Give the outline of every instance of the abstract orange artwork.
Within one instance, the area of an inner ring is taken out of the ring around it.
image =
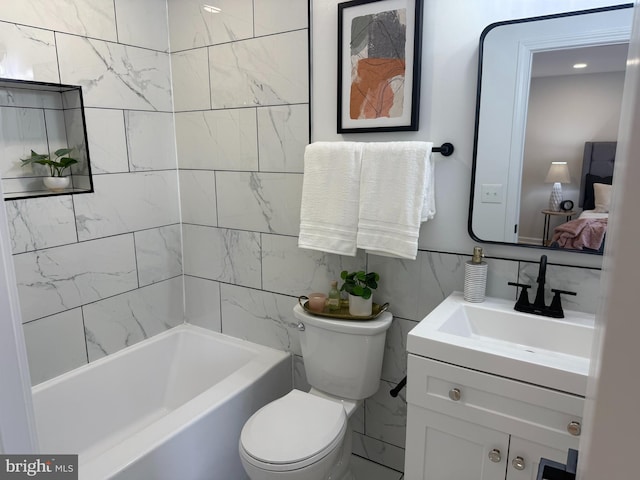
[[[352,76],[350,98],[350,119],[370,119],[384,117],[400,117],[403,112],[405,75],[406,13],[406,9],[401,9],[357,17],[352,20],[351,29],[351,60]]]

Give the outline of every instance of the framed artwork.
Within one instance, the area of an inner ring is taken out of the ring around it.
[[[337,133],[344,133],[392,131],[418,131],[421,52],[422,0],[354,0],[338,4],[338,58]]]

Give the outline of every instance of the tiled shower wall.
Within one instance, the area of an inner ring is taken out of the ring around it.
[[[95,191],[91,194],[6,201],[32,379],[35,384],[115,351],[184,321],[178,191],[168,38],[165,1],[77,0],[69,2],[26,0],[18,2],[2,2],[0,9],[0,40],[4,51],[2,77],[82,85]],[[0,150],[2,156],[17,154],[4,137]],[[24,157],[32,146],[24,143]]]
[[[307,0],[222,0],[225,16],[203,12],[196,1],[172,0],[168,2],[171,51],[168,55],[164,0],[73,0],[77,13],[65,11],[67,3],[31,0],[0,6],[0,38],[9,39],[8,50],[18,58],[38,59],[37,80],[83,84],[91,155],[96,193],[8,202],[30,362],[36,383],[116,350],[183,321],[181,268],[184,272],[186,319],[195,324],[294,353],[294,380],[297,387],[307,388],[292,307],[298,295],[327,290],[342,269],[369,268],[383,276],[376,302],[390,301],[395,318],[388,336],[380,389],[354,417],[354,452],[397,470],[403,470],[406,415],[404,392],[394,400],[387,392],[406,374],[406,333],[451,292],[462,288],[466,254],[421,250],[415,262],[359,254],[355,259],[296,248],[304,147],[309,142],[308,107]],[[595,311],[600,270],[550,265],[547,271],[553,285],[581,292],[567,308]],[[507,281],[535,282],[537,264],[490,258],[489,295],[516,299]],[[184,260],[180,256],[176,151],[178,157]],[[22,79],[19,67],[5,76]],[[175,108],[175,136],[171,111]]]

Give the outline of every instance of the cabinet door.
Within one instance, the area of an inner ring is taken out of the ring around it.
[[[406,480],[493,480],[505,478],[506,472],[509,435],[410,404],[408,406],[405,475]]]
[[[540,459],[545,458],[565,464],[567,459],[568,450],[570,446],[568,442],[566,449],[559,449],[553,448],[519,438],[515,436],[511,436],[507,469],[507,480],[536,480],[537,476]]]

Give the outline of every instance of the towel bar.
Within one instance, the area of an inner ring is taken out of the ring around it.
[[[452,143],[446,142],[447,143],[443,143],[440,147],[436,147],[432,148],[432,151],[435,152],[440,153],[444,156],[450,156],[454,151],[454,147]]]

